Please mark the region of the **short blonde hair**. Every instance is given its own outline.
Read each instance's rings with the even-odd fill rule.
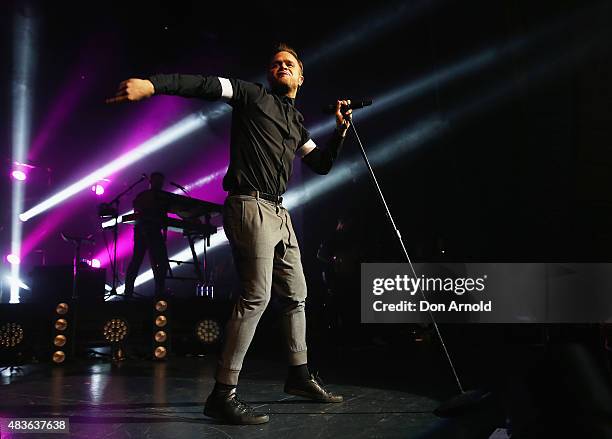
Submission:
[[[296,51],[290,46],[285,43],[278,43],[275,47],[271,55],[271,58],[275,56],[277,53],[282,52],[287,52],[294,56],[298,62],[301,72],[303,76],[304,72],[303,64],[298,55]]]

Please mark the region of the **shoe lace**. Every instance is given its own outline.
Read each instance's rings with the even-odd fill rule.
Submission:
[[[249,405],[241,400],[235,395],[231,398],[231,400],[233,405],[239,409],[241,411],[245,413],[251,413],[253,412],[253,408]]]
[[[319,375],[319,372],[317,371],[313,372],[315,373],[311,373],[311,379],[318,383],[323,389],[325,385],[323,381]]]

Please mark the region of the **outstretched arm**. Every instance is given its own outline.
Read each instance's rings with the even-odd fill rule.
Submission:
[[[106,100],[107,103],[133,102],[142,100],[158,94],[175,95],[185,97],[194,97],[212,101],[222,99],[232,104],[244,103],[261,89],[255,85],[244,81],[213,76],[174,74],[158,74],[145,79],[132,78],[121,82],[115,97]]]
[[[331,139],[329,140],[325,149],[318,148],[314,142],[310,139],[297,151],[302,156],[302,160],[315,172],[322,175],[327,174],[331,169],[343,145],[347,130],[349,129],[352,110],[348,110],[343,116],[341,109],[341,105],[350,105],[350,100],[338,100],[336,107],[336,119],[337,127]]]

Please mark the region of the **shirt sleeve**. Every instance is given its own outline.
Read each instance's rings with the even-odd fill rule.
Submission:
[[[312,170],[318,174],[325,175],[330,171],[342,148],[345,138],[336,129],[333,135],[328,141],[325,149],[318,148],[310,138],[298,151],[298,152],[302,157],[303,162]]]
[[[315,142],[311,139],[309,131],[304,127],[302,125],[301,132],[301,146],[297,149],[296,154],[302,158],[312,151],[316,146]]]
[[[178,74],[157,74],[147,78],[153,83],[155,90],[155,94],[173,95],[194,98],[198,98],[211,101],[222,100],[232,105],[241,106],[246,106],[249,102],[258,98],[263,92],[263,86],[238,79],[213,76]]]

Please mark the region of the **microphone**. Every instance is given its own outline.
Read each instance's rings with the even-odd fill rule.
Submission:
[[[368,106],[372,104],[372,98],[367,100],[355,101],[351,101],[351,104],[347,106],[343,105],[341,107],[341,112],[345,112],[351,109],[359,109]],[[324,106],[322,110],[325,113],[330,114],[334,114],[336,110],[336,104],[329,104]]]

